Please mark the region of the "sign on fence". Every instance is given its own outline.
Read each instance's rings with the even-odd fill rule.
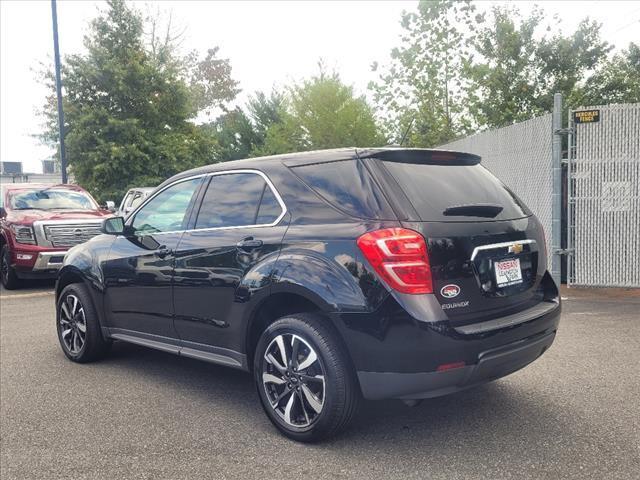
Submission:
[[[581,111],[573,111],[573,119],[574,123],[595,123],[600,121],[600,110],[585,110]]]

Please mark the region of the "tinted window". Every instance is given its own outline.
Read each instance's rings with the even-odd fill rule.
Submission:
[[[189,206],[191,199],[201,180],[197,178],[178,183],[164,190],[153,198],[137,212],[132,224],[137,234],[145,234],[181,230],[185,228],[185,216]]]
[[[213,176],[203,199],[196,222],[195,229],[210,228],[231,227],[273,223],[281,213],[282,209],[276,199],[272,191],[263,178],[259,175],[251,173],[238,173],[234,174],[225,174]]]
[[[265,181],[264,187],[264,191],[260,205],[257,219],[255,223],[259,225],[264,224],[272,224],[282,212],[282,208],[277,199],[274,193]]]
[[[362,163],[356,160],[347,160],[293,167],[293,171],[318,194],[335,207],[352,216],[371,219],[391,219],[395,218],[386,200],[371,178],[368,172]]]
[[[415,208],[422,221],[458,221],[499,220],[520,218],[531,214],[522,203],[511,191],[486,169],[480,165],[451,165],[408,163],[385,161],[384,165],[397,181],[399,185]]]

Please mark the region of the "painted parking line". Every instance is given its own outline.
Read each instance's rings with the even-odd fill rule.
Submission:
[[[52,291],[48,291],[46,292],[38,292],[22,294],[20,294],[0,295],[0,299],[2,300],[9,299],[19,299],[32,298],[49,296],[54,294],[54,292]]]

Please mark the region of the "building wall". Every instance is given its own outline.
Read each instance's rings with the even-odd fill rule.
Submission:
[[[57,184],[62,183],[61,173],[49,174],[42,174],[30,173],[28,174],[0,174],[0,183],[30,183],[53,184]],[[73,178],[69,177],[69,183],[74,183]]]

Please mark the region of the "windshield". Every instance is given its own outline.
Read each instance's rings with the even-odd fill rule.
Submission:
[[[97,206],[91,198],[87,194],[77,191],[62,189],[35,189],[31,190],[22,190],[10,195],[10,207],[14,210],[27,210],[31,209],[46,210],[96,210]]]

